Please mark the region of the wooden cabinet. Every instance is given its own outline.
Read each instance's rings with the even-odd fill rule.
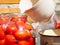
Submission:
[[[2,3],[6,4],[9,4],[20,3],[20,0],[0,0],[0,4],[4,4]]]
[[[20,12],[20,9],[18,8],[0,8],[0,13],[9,13]]]
[[[20,0],[0,0],[0,13],[11,13],[16,12],[20,12],[19,6]]]

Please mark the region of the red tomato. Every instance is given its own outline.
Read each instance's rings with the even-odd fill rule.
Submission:
[[[5,38],[5,34],[1,25],[0,26],[0,39],[4,39]]]
[[[16,45],[18,44],[14,44],[12,45]]]
[[[0,31],[4,31],[2,25],[0,25]]]
[[[55,26],[55,28],[60,28],[60,23],[56,23]]]
[[[9,20],[9,16],[2,16],[2,18],[4,18],[8,20]]]
[[[19,30],[25,30],[25,23],[21,21],[17,21],[16,23]]]
[[[25,23],[21,21],[18,21],[16,22],[17,26],[24,26],[25,24]]]
[[[6,31],[8,34],[13,34],[18,31],[18,29],[16,25],[14,24],[9,24]]]
[[[16,22],[18,20],[18,16],[16,15],[14,16],[12,16],[11,21]]]
[[[15,37],[20,40],[28,39],[32,37],[32,36],[31,32],[24,30],[23,31],[19,31],[15,33]]]
[[[35,38],[30,38],[28,41],[30,45],[35,45]]]
[[[19,45],[17,44],[12,44],[15,45]]]
[[[2,16],[4,17],[0,17],[1,24],[5,24],[9,22],[9,17],[7,16]]]
[[[0,16],[0,24],[2,24],[2,20]]]
[[[2,31],[0,31],[0,39],[4,39],[5,37],[5,33]]]
[[[5,44],[8,45],[18,45],[14,43],[7,43],[9,44]]]
[[[24,40],[23,41],[19,41],[18,44],[19,45],[29,45],[29,42]]]
[[[5,33],[7,25],[6,24],[2,24],[1,26],[0,24],[0,31],[3,31]]]
[[[30,31],[31,30],[33,29],[32,25],[30,24],[25,24],[25,28]]]
[[[14,36],[12,35],[6,35],[5,41],[6,43],[6,45],[15,44],[16,40]]]
[[[8,24],[3,24],[2,27],[4,32],[6,32],[6,27],[7,29]]]
[[[3,39],[4,40],[0,40],[0,45],[5,45],[5,40]]]
[[[20,17],[21,21],[23,21],[25,24],[27,21],[27,16],[22,16]]]

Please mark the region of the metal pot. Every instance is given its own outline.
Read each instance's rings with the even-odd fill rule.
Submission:
[[[40,44],[43,45],[60,45],[60,29],[51,29],[47,30],[44,30],[39,32],[40,36]]]

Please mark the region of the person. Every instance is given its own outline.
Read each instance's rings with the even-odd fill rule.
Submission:
[[[59,18],[56,14],[55,10],[56,4],[54,0],[21,0],[20,4],[21,12],[26,14],[32,18],[35,22],[38,22],[43,25],[48,22],[48,24],[51,24],[51,26],[48,27],[52,28],[53,27],[54,23],[58,23],[59,22]],[[42,22],[43,22],[43,23],[42,24]],[[52,25],[52,24],[53,24],[53,25]]]

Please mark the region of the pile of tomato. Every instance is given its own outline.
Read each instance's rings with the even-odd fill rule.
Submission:
[[[57,22],[55,25],[56,30],[57,29],[60,29],[60,22]]]
[[[16,15],[11,17],[7,16],[1,16],[0,19],[0,45],[35,45],[35,38],[33,36],[32,32],[31,32],[33,29],[32,25],[27,22],[27,16],[18,16]]]

